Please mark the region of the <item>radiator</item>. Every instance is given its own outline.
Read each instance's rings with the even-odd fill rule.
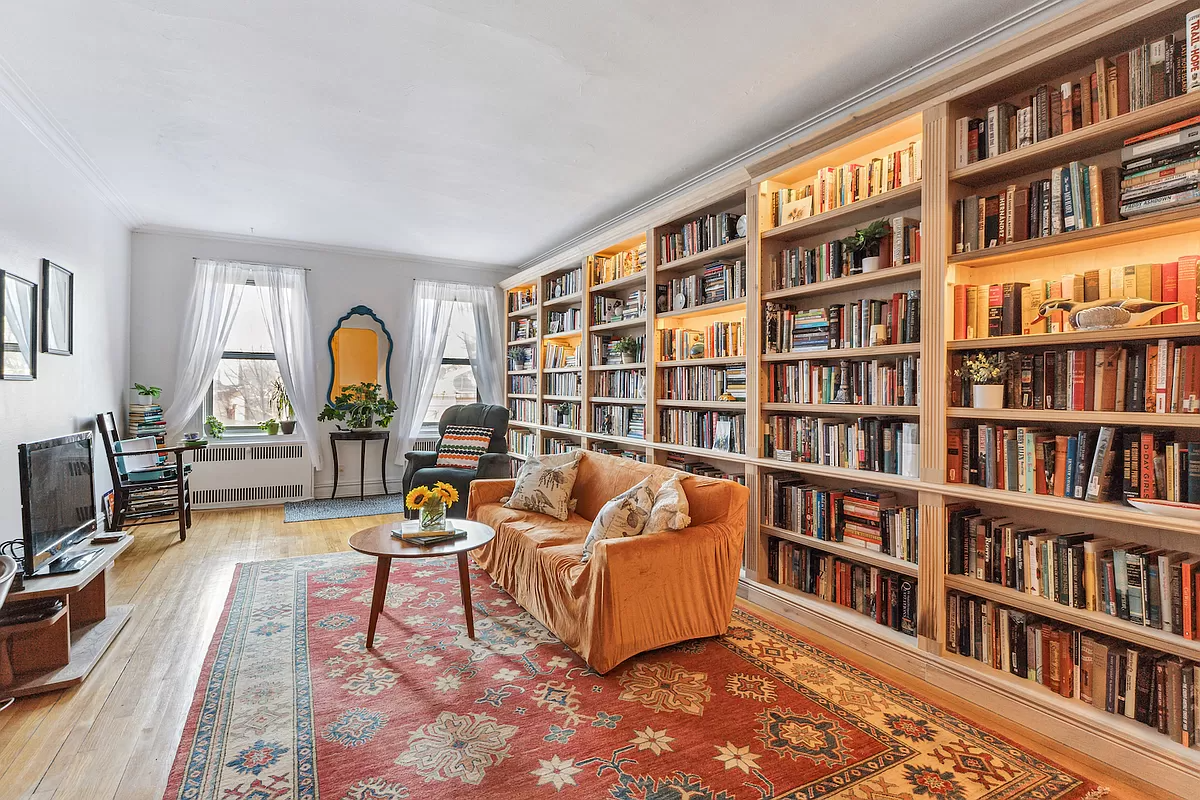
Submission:
[[[306,443],[213,444],[194,452],[190,484],[193,505],[196,509],[274,504],[313,498],[313,471]]]
[[[435,437],[433,438],[421,438],[414,441],[412,450],[417,451],[422,451],[433,452],[437,450],[440,439]]]

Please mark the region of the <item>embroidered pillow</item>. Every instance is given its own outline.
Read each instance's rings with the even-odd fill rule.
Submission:
[[[606,503],[595,518],[584,545],[582,561],[586,563],[589,559],[596,542],[604,539],[636,536],[641,534],[650,514],[654,496],[650,485],[651,477],[647,477],[637,484]]]
[[[481,456],[488,451],[493,432],[491,428],[451,425],[446,428],[438,448],[437,467],[452,467],[473,470],[477,469]]]
[[[650,534],[668,530],[680,530],[690,525],[689,503],[682,486],[682,476],[676,475],[662,484],[655,495],[649,516],[642,533]]]
[[[507,508],[530,511],[548,515],[560,520],[566,520],[570,513],[570,498],[577,475],[577,464],[583,453],[577,450],[567,454],[528,458],[516,476],[513,492],[505,504]]]

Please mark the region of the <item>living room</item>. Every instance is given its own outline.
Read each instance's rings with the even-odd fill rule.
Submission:
[[[1156,0],[847,4],[832,9],[765,3],[715,10],[677,4],[270,4],[53,1],[6,6],[0,44],[0,688],[0,798],[212,798],[216,800],[591,797],[626,799],[1185,798],[1200,796],[1200,378],[1197,274],[1200,230],[1200,6]]]

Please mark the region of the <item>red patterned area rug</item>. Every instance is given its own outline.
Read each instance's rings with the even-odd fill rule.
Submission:
[[[634,658],[600,677],[477,569],[472,567],[476,640],[466,637],[455,560],[431,559],[395,564],[373,653],[363,649],[374,566],[356,553],[242,564],[209,652],[165,796],[193,800],[353,800],[486,797],[490,800],[542,797],[633,800],[764,800],[768,798],[838,798],[842,800],[1061,800],[1102,796],[1104,790],[753,615],[739,610],[724,637],[683,643]]]

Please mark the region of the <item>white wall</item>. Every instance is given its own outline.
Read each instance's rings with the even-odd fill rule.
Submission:
[[[18,444],[93,428],[95,414],[109,409],[121,414],[128,380],[128,319],[130,287],[130,233],[78,174],[65,166],[8,113],[0,112],[0,255],[0,269],[41,284],[41,259],[47,258],[75,273],[75,321],[74,354],[66,357],[39,353],[37,381],[0,381],[0,541],[21,537],[21,516],[16,449]],[[111,487],[102,448],[97,441],[96,485],[99,494]]]
[[[353,306],[364,305],[372,308],[388,328],[396,342],[391,365],[392,383],[395,389],[408,362],[407,321],[413,279],[423,278],[493,285],[511,271],[369,254],[349,250],[323,249],[307,244],[267,243],[234,237],[188,233],[134,232],[133,241],[131,380],[164,387],[163,405],[170,405],[179,340],[178,333],[190,289],[194,258],[259,262],[309,268],[308,283],[318,363],[318,394],[323,400],[331,374],[326,341],[335,322]],[[358,485],[358,444],[343,444],[339,497],[348,494],[342,487]],[[333,480],[328,439],[322,435],[323,468],[315,477],[317,496],[328,496]],[[367,445],[367,492],[376,491],[379,458],[377,444]],[[388,490],[398,492],[403,469],[393,463],[396,445],[394,439],[389,457]]]

